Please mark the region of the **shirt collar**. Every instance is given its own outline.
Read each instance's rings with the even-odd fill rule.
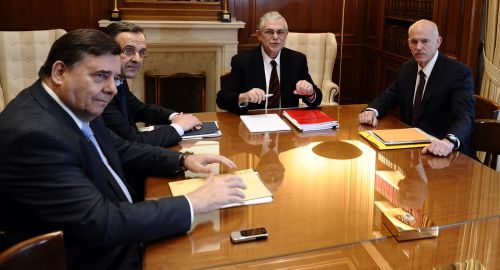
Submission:
[[[420,70],[423,70],[424,74],[425,74],[426,78],[429,78],[435,64],[436,63],[439,52],[440,51],[436,51],[435,55],[433,57],[427,64],[424,68],[421,68],[417,63],[418,68],[418,72],[420,72]]]
[[[281,51],[280,51],[275,59],[270,58],[265,52],[262,46],[261,47],[261,51],[263,58],[264,64],[268,64],[269,65],[272,60],[276,60],[275,61],[279,67],[280,64],[280,61]]]
[[[80,129],[82,128],[83,122],[83,121],[78,118],[61,100],[57,95],[46,83],[42,81],[42,86],[47,93],[55,100],[57,104],[59,104],[62,109],[68,113],[75,122]]]

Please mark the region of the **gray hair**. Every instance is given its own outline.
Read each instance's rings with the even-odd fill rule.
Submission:
[[[265,26],[266,21],[282,19],[284,23],[285,31],[288,31],[288,25],[285,19],[281,14],[276,11],[270,11],[261,16],[258,23],[257,27],[259,31],[263,31]]]
[[[415,27],[421,24],[424,24],[431,27],[432,35],[437,38],[438,36],[439,38],[439,33],[437,25],[433,22],[429,20],[423,19],[420,20],[414,23],[409,27],[408,31],[408,35],[410,35],[410,33],[414,28]]]

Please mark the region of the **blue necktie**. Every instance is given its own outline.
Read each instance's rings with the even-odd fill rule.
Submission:
[[[81,129],[83,133],[88,140],[92,142],[101,159],[101,160],[115,179],[130,203],[132,203],[131,195],[130,194],[127,188],[124,183],[121,179],[111,167],[108,162],[107,159],[103,153],[97,142],[92,130],[91,129],[88,122],[83,122],[82,128]]]

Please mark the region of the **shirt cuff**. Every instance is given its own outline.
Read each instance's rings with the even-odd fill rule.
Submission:
[[[180,113],[175,112],[173,113],[169,116],[169,121],[172,122],[174,117],[180,114]]]
[[[376,113],[376,117],[380,116],[379,115],[378,111],[376,109],[372,108],[368,108],[364,109],[367,110],[374,111]]]
[[[173,123],[169,126],[171,126],[176,130],[179,135],[180,136],[184,135],[184,131],[182,127],[180,125]]]

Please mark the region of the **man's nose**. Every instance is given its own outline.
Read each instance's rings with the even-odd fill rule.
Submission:
[[[117,88],[115,80],[111,77],[108,81],[108,82],[105,86],[104,91],[110,94],[115,95],[117,94]]]

